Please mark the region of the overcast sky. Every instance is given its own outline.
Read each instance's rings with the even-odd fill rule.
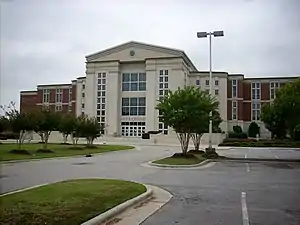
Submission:
[[[300,75],[300,0],[153,0],[149,1],[143,0],[130,1],[121,0],[0,0],[1,10],[1,81],[0,104],[6,104],[12,100],[19,104],[19,90],[35,90],[37,84],[60,83],[68,83],[74,78],[85,75],[85,56],[92,53],[132,40],[170,47],[178,48],[184,50],[199,70],[208,70],[208,39],[196,39],[196,31],[224,30],[225,37],[213,39],[213,69],[233,73],[242,73],[249,77],[278,76],[291,76]]]

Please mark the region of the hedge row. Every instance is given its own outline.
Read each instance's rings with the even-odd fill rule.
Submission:
[[[225,139],[223,143],[219,144],[219,146],[227,146],[246,147],[285,147],[300,148],[300,142],[296,142],[288,140],[262,140],[258,141],[251,139]]]

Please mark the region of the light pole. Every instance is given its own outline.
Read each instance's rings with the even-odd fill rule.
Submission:
[[[224,32],[222,31],[215,31],[211,32],[197,32],[197,37],[200,38],[206,38],[208,35],[209,39],[209,92],[211,96],[212,94],[212,50],[211,45],[212,36],[216,37],[220,37],[224,36]],[[206,150],[210,152],[214,152],[216,150],[212,148],[212,111],[210,112],[209,131],[209,145],[207,149]]]

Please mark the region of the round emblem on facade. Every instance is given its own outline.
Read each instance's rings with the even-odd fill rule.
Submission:
[[[133,50],[130,51],[130,56],[134,56],[135,55],[135,51]]]

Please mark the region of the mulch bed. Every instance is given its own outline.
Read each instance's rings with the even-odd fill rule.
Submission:
[[[35,152],[40,153],[54,153],[54,151],[50,149],[39,149]]]
[[[31,155],[31,153],[24,149],[18,150],[20,149],[13,149],[9,151],[10,153],[24,155]]]

